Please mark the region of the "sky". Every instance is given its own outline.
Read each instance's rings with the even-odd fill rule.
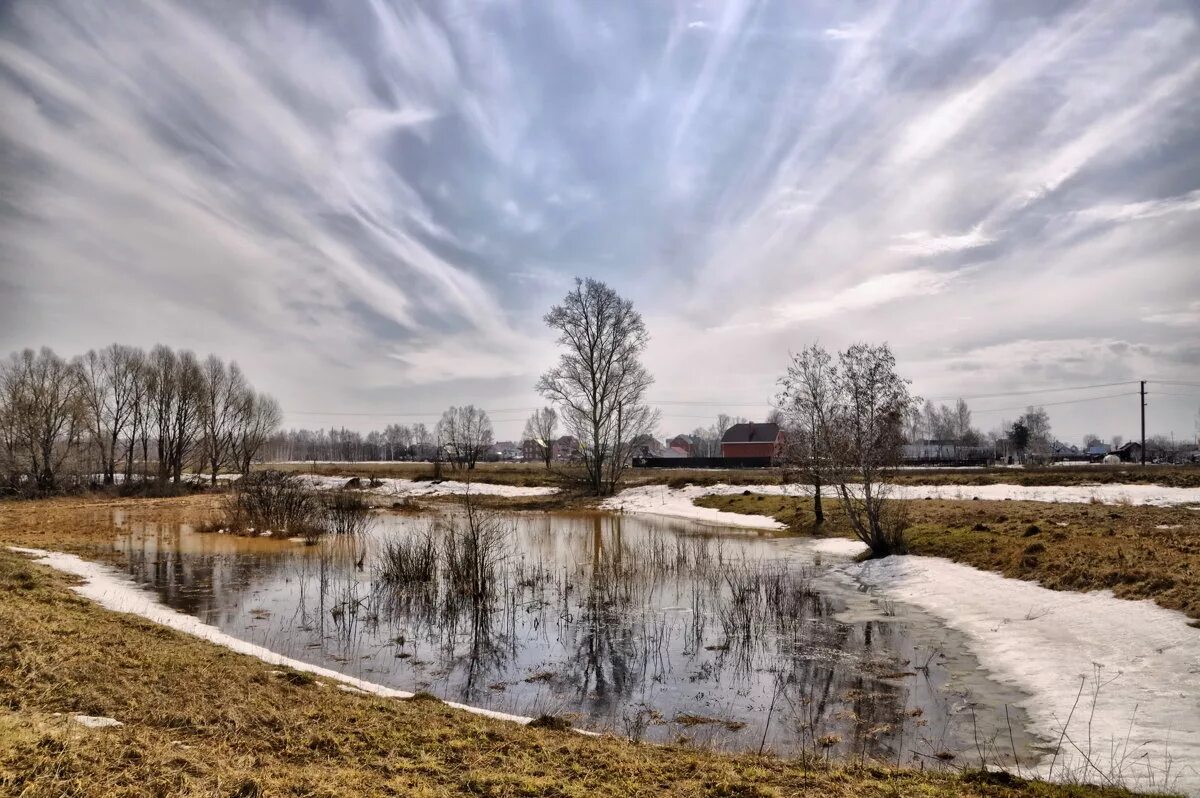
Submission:
[[[581,277],[599,278],[636,304],[652,338],[645,355],[666,436],[709,424],[717,412],[763,418],[791,353],[817,341],[834,350],[857,341],[889,342],[915,394],[945,400],[968,396],[977,426],[989,431],[1030,403],[1046,404],[1056,436],[1076,443],[1085,434],[1137,436],[1137,380],[1149,380],[1147,432],[1196,436],[1200,402],[1200,5],[1187,0],[931,2],[636,2],[217,0],[12,0],[0,4],[0,353],[46,344],[69,356],[115,341],[146,346],[159,342],[237,360],[256,386],[280,398],[287,426],[379,428],[389,423],[433,422],[447,405],[472,403],[490,410],[499,439],[516,437],[539,398],[532,387],[557,354],[542,317]]]

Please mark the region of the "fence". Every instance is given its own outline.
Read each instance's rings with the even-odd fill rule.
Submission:
[[[634,457],[632,463],[635,468],[686,468],[699,469],[768,468],[773,465],[773,458],[767,457],[676,457],[672,458],[644,457]]]

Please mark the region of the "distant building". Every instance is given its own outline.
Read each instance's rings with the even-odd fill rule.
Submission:
[[[552,450],[553,454],[553,459],[561,461],[568,461],[581,459],[580,443],[573,436],[565,435],[553,442]]]
[[[523,458],[522,447],[515,442],[511,441],[502,441],[494,443],[490,449],[489,455],[497,460],[515,460]]]
[[[1107,444],[1101,443],[1096,443],[1086,448],[1085,453],[1091,462],[1101,462],[1111,451],[1111,447]]]
[[[685,456],[691,456],[696,453],[698,441],[697,437],[690,435],[682,434],[674,437],[666,442],[667,447],[681,452]]]
[[[1140,462],[1142,449],[1140,443],[1135,441],[1128,441],[1111,452],[1115,455],[1123,462]]]
[[[1074,445],[1055,440],[1050,445],[1050,449],[1049,456],[1051,460],[1060,461],[1077,461],[1082,462],[1090,459],[1086,451],[1080,449]]]
[[[746,422],[733,425],[727,429],[721,440],[721,456],[727,458],[775,457],[778,446],[783,442],[783,433],[778,424]]]

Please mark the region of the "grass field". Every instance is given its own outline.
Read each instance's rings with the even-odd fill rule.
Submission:
[[[1008,501],[964,501],[918,500],[907,502],[910,527],[907,533],[910,553],[946,558],[1021,579],[1034,580],[1051,589],[1083,591],[1106,588],[1125,599],[1149,599],[1200,620],[1200,511],[1188,508]],[[811,499],[753,495],[705,496],[695,502],[703,507],[775,517],[797,533],[850,537],[854,536],[838,502],[825,498],[826,523],[815,529]]]
[[[723,755],[681,746],[661,747],[516,725],[455,711],[434,700],[400,701],[344,692],[306,675],[280,671],[259,661],[130,616],[107,611],[69,592],[68,579],[5,549],[0,552],[0,794],[28,796],[360,796],[793,796],[1122,796],[1125,791],[1023,781],[1004,774],[899,770],[871,762],[837,766],[820,761]],[[86,543],[87,518],[112,509],[111,505],[58,505],[39,533],[19,532],[22,521],[9,515],[3,535]],[[197,498],[124,506],[148,518],[174,513]],[[70,719],[77,714],[121,720],[120,727],[88,729]],[[78,519],[81,527],[57,535],[52,525]]]
[[[959,485],[1014,484],[1032,486],[1095,484],[1159,484],[1172,487],[1200,487],[1200,466],[1144,466],[1127,464],[1117,466],[1085,465],[1032,468],[946,469],[917,469],[901,471],[896,480],[900,484]],[[443,468],[443,479],[470,479],[481,482],[524,486],[569,485],[583,476],[580,467],[556,464],[549,470],[539,463],[504,463],[480,463],[472,472]],[[785,477],[779,469],[631,469],[626,470],[622,485],[661,484],[777,484]],[[433,465],[420,462],[347,463],[319,462],[264,464],[258,467],[305,473],[341,476],[370,476],[428,480],[434,477]]]

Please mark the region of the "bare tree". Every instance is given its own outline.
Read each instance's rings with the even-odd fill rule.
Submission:
[[[553,446],[557,435],[558,415],[552,407],[545,407],[540,410],[535,410],[526,423],[523,438],[528,441],[532,441],[535,449],[544,462],[546,469],[550,468],[553,457]]]
[[[954,411],[955,433],[955,439],[960,444],[968,444],[977,439],[971,424],[972,419],[972,415],[968,405],[964,399],[958,398]]]
[[[639,360],[649,340],[641,315],[633,309],[632,303],[598,280],[576,280],[575,288],[544,317],[547,325],[559,333],[558,343],[565,347],[558,364],[541,376],[536,388],[545,398],[558,404],[564,427],[579,441],[589,487],[597,496],[612,492],[633,454],[632,440],[654,428],[658,415],[644,403],[645,392],[654,381]]]
[[[427,426],[422,422],[418,422],[412,426],[412,439],[414,450],[414,455],[416,459],[424,460],[430,457],[433,446],[433,438]]]
[[[142,352],[132,347],[114,344],[99,351],[91,350],[77,361],[77,371],[80,381],[80,396],[87,410],[89,430],[98,455],[104,484],[113,484],[120,440],[134,421],[140,392]]]
[[[215,485],[222,467],[233,458],[233,441],[243,400],[248,389],[244,376],[235,362],[226,366],[222,360],[214,355],[210,355],[203,364],[201,392],[200,421],[202,436],[202,459],[205,467],[210,470],[211,484]]]
[[[178,354],[166,346],[157,345],[149,355],[149,381],[153,427],[156,433],[158,461],[158,482],[163,483],[169,479],[177,484],[181,481],[183,466],[194,447],[201,428],[201,410],[204,380],[200,365],[192,352],[184,351]]]
[[[793,356],[786,375],[780,381],[780,391],[777,401],[783,416],[785,429],[785,442],[781,458],[785,464],[799,470],[813,488],[815,517],[818,524],[824,521],[822,502],[822,486],[828,482],[832,464],[825,444],[836,407],[837,370],[829,353],[818,344],[814,344]]]
[[[437,435],[447,456],[455,467],[464,467],[470,470],[475,468],[478,458],[487,452],[493,441],[493,432],[491,423],[486,412],[471,405],[460,407],[450,407],[443,415],[437,426]]]
[[[232,438],[232,451],[240,473],[244,476],[250,473],[252,464],[259,451],[281,424],[282,414],[279,404],[273,397],[246,388],[242,393],[237,410]]]
[[[85,428],[87,419],[86,406],[81,397],[78,369],[44,346],[38,353],[28,349],[13,355],[0,373],[0,402],[3,406],[5,446],[15,466],[28,476],[31,484],[45,492],[58,488],[60,471]]]
[[[875,557],[904,552],[904,520],[900,502],[888,502],[891,492],[890,482],[899,463],[904,421],[912,401],[907,382],[896,373],[894,356],[887,345],[856,344],[840,354],[834,381],[834,410],[824,432],[825,442],[833,467],[832,474],[836,490],[851,526],[857,536],[870,547]]]
[[[1049,452],[1051,443],[1051,429],[1049,415],[1042,407],[1029,406],[1020,420],[1028,430],[1029,434],[1028,441],[1028,449],[1038,455],[1044,455]]]

